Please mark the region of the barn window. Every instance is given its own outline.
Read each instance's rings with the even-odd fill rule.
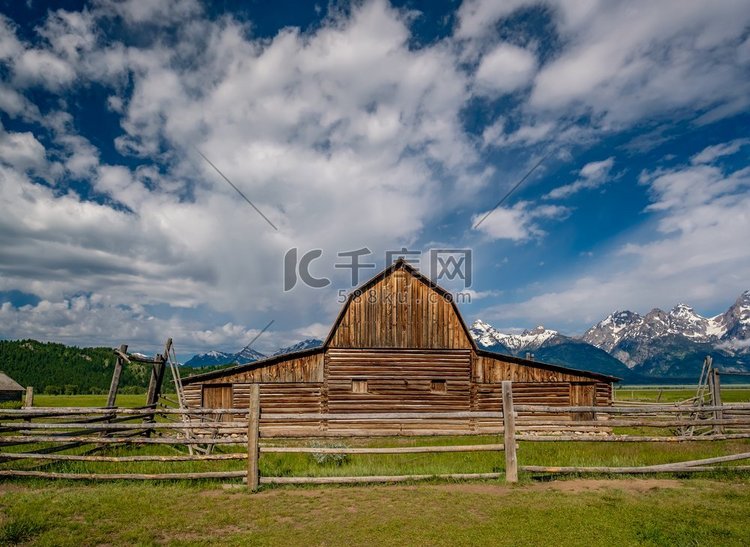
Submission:
[[[447,389],[446,380],[440,380],[432,379],[430,386],[430,391],[433,393],[446,393]]]
[[[352,379],[352,393],[367,393],[368,389],[367,380],[365,379]]]

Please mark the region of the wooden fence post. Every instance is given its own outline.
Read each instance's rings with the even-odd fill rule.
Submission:
[[[504,436],[505,470],[506,482],[515,483],[518,481],[518,467],[516,451],[515,426],[515,419],[513,406],[512,381],[502,381],[502,388],[503,422]]]
[[[722,405],[720,389],[720,377],[719,370],[714,368],[711,371],[712,382],[710,383],[711,389],[711,402],[712,406],[720,407]],[[723,410],[715,410],[713,414],[714,415],[714,419],[719,420],[723,419]],[[723,433],[723,426],[716,424],[713,428],[713,432],[719,434]]]
[[[250,403],[248,417],[248,428],[247,432],[248,442],[248,454],[247,485],[252,491],[256,491],[259,486],[259,437],[260,405],[259,384],[255,383],[250,386]]]
[[[25,408],[29,408],[33,407],[33,398],[34,400],[33,386],[29,386],[26,388],[25,395],[25,399],[24,406]]]
[[[114,408],[117,394],[119,388],[119,384],[123,366],[123,360],[118,354],[114,369],[107,401],[107,408]],[[120,346],[119,351],[126,354],[128,346],[124,344]]]

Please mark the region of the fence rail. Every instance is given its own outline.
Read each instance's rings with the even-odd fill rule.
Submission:
[[[504,478],[509,482],[518,481],[518,473],[621,473],[636,474],[670,472],[749,471],[750,466],[725,464],[750,459],[750,452],[682,462],[639,466],[561,466],[519,465],[518,442],[606,442],[673,443],[750,439],[750,404],[727,404],[701,407],[663,404],[596,406],[561,406],[514,404],[511,382],[502,382],[502,407],[494,411],[437,412],[291,413],[261,412],[258,384],[251,386],[249,409],[99,408],[46,408],[0,409],[0,465],[0,477],[24,477],[83,480],[131,480],[244,479],[252,490],[264,484],[314,484],[399,482],[431,478],[464,479]],[[311,477],[261,476],[258,463],[262,454],[320,454],[327,455],[465,453],[472,452],[496,452],[505,462],[504,472]],[[477,431],[463,426],[474,421],[492,422],[492,435],[501,435],[501,443],[423,446],[373,446],[357,447],[275,446],[267,441],[288,437],[304,439],[406,435],[477,435]],[[45,466],[58,462],[129,464],[139,462],[176,463],[202,462],[245,461],[246,470],[151,473],[128,472],[104,473],[50,471]],[[109,447],[163,445],[203,451],[199,453],[120,455],[96,454]],[[347,424],[345,431],[298,429],[302,423]],[[656,429],[653,435],[613,433],[615,427]],[[401,426],[402,430],[358,428],[356,424],[384,423]],[[228,453],[212,453],[213,446],[238,447],[243,451]],[[38,466],[31,469],[13,467],[24,462]],[[72,449],[85,450],[81,454],[61,453]]]

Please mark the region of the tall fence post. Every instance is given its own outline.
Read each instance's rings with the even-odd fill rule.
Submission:
[[[33,398],[34,400],[33,386],[29,386],[26,388],[25,395],[25,399],[24,406],[25,408],[29,408],[33,407]]]
[[[115,405],[116,397],[118,392],[121,374],[124,363],[122,358],[118,355],[115,364],[109,392],[107,400],[107,408],[113,408]],[[123,354],[127,352],[128,345],[124,344],[119,347],[119,351]]]
[[[710,383],[710,393],[712,406],[718,407],[722,406],[720,387],[720,377],[719,370],[714,368],[710,372],[712,380]],[[720,409],[714,411],[713,416],[715,420],[719,420],[723,419],[723,411]],[[716,424],[713,428],[713,432],[717,434],[723,433],[723,426]]]
[[[518,481],[518,467],[516,451],[515,426],[515,418],[513,406],[512,381],[502,381],[502,388],[503,421],[504,437],[505,467],[506,482],[515,483]]]
[[[248,441],[248,454],[247,485],[252,491],[256,491],[259,486],[259,433],[260,411],[260,403],[259,384],[255,383],[250,385],[250,403],[248,417],[248,429],[247,433]]]

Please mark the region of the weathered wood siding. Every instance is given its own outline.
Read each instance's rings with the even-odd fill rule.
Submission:
[[[472,345],[461,321],[452,304],[442,295],[424,281],[403,270],[396,270],[362,292],[361,296],[352,299],[342,314],[330,341],[330,348],[389,348],[470,349]]]
[[[337,349],[328,351],[328,407],[330,412],[402,412],[458,411],[470,409],[470,350],[435,351],[404,350],[400,351]],[[367,393],[353,393],[352,384],[353,379],[367,380]],[[446,392],[431,392],[432,380],[445,381]]]
[[[320,429],[320,421],[286,421],[282,424],[268,417],[264,418],[262,414],[302,412],[322,412],[323,372],[324,352],[320,352],[233,373],[229,371],[224,375],[199,382],[185,384],[183,390],[187,407],[200,407],[203,403],[202,388],[216,385],[231,384],[231,407],[243,409],[249,407],[250,385],[254,383],[260,384],[261,409],[261,424],[266,431],[275,431],[281,428],[291,432],[300,432],[313,433]]]
[[[596,406],[604,406],[608,405],[612,403],[612,383],[608,382],[597,382],[596,387]]]
[[[446,350],[436,351],[414,350],[380,350],[332,349],[327,352],[327,410],[334,413],[389,412],[442,412],[471,410],[470,395],[471,391],[470,372],[471,350]],[[418,420],[400,420],[396,423],[368,421],[363,423],[340,421],[328,423],[328,430],[345,433],[369,431],[401,433],[406,432],[428,432],[436,430],[466,429],[466,423],[458,421],[425,422]],[[366,392],[355,392],[353,381],[366,382]],[[445,382],[444,386],[434,386],[433,382],[438,384]]]
[[[291,383],[314,382],[323,382],[323,363],[324,355],[322,351],[315,354],[293,358],[253,369],[232,373],[228,371],[227,375],[207,380],[204,383]]]
[[[496,356],[476,355],[474,362],[473,379],[479,383],[497,383],[507,380],[520,383],[531,382],[598,382],[590,377],[553,369],[549,369],[531,364],[521,364],[503,360],[501,355]]]

